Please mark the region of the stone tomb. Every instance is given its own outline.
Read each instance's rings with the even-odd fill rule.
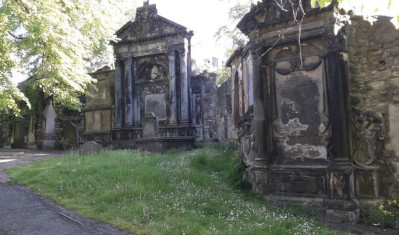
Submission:
[[[156,138],[165,142],[167,138],[173,138],[167,143],[178,141],[180,137],[184,137],[183,143],[187,143],[186,139],[190,139],[188,148],[192,147],[195,134],[195,129],[192,124],[191,116],[191,89],[190,84],[191,38],[193,33],[181,25],[171,21],[157,14],[157,9],[155,5],[145,1],[143,6],[137,9],[135,20],[127,22],[116,34],[120,40],[113,45],[116,57],[114,77],[114,114],[111,135],[111,141],[103,143],[113,148],[135,148],[144,141],[139,139]],[[87,115],[86,125],[92,123]],[[168,146],[168,144],[160,144],[160,146]],[[123,147],[118,146],[123,144]]]
[[[325,8],[311,8],[310,0],[294,1],[291,7],[304,9],[305,13],[301,31],[286,22],[292,22],[293,18],[291,10],[285,12],[271,0],[264,0],[256,5],[242,18],[237,27],[251,39],[246,50],[253,60],[252,67],[245,67],[252,70],[253,82],[253,111],[249,110],[245,115],[242,108],[234,106],[236,111],[241,117],[234,120],[239,123],[239,140],[247,171],[247,178],[253,186],[253,190],[260,193],[278,204],[288,200],[304,204],[312,204],[312,208],[324,211],[328,220],[339,222],[344,221],[356,223],[359,219],[359,210],[355,195],[355,167],[351,160],[348,131],[349,119],[347,111],[348,104],[347,69],[347,50],[345,42],[345,28],[335,34],[334,29],[336,20],[333,11],[335,2]],[[369,183],[375,186],[373,178],[373,168],[366,171],[358,171],[359,183],[365,184]],[[242,93],[236,78],[233,83],[234,96],[235,100],[241,100]],[[370,190],[365,193],[361,186],[357,191],[367,197],[376,197],[375,190]],[[301,34],[301,44],[298,46],[298,34]],[[239,59],[229,59],[229,61],[243,61]],[[303,17],[300,10],[297,18]]]

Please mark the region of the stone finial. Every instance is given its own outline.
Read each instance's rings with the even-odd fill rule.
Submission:
[[[149,0],[147,0],[143,2],[143,6],[148,6],[149,4]]]

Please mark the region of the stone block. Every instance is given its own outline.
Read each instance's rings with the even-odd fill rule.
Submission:
[[[151,113],[151,115],[143,117],[142,123],[143,131],[143,138],[147,138],[156,137],[158,136],[159,128],[157,115],[156,117],[155,114]]]
[[[99,153],[103,149],[101,145],[97,143],[92,141],[87,141],[89,142],[86,142],[82,145],[80,146],[79,153],[82,155],[94,155]]]

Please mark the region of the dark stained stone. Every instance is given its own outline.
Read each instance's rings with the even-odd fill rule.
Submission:
[[[87,141],[89,142],[85,142],[84,144],[80,146],[79,153],[82,155],[93,155],[97,154],[103,149],[101,145],[97,143],[92,141]]]

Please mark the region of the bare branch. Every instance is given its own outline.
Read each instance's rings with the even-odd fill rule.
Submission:
[[[281,35],[280,34],[278,35],[279,37],[273,45],[267,50],[265,50],[267,51],[263,53],[258,59],[262,58],[262,57],[268,53],[269,51],[273,49],[280,40],[281,39]]]
[[[16,39],[22,40],[25,39],[24,37],[20,36],[18,36],[14,34],[10,31],[8,31],[9,35]]]

